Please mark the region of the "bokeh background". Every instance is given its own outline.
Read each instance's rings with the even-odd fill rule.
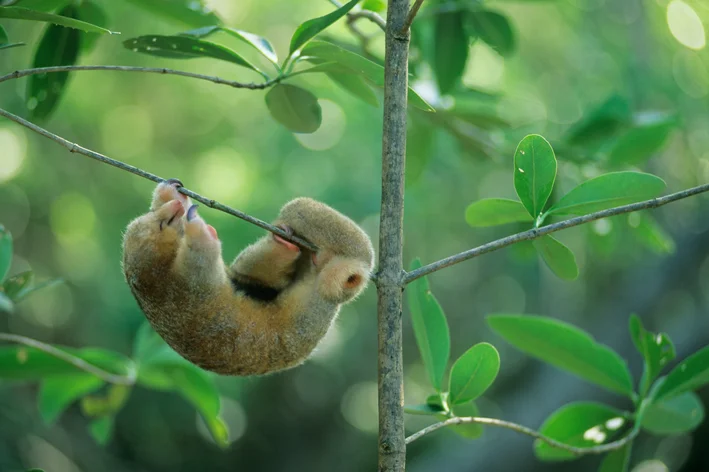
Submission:
[[[509,226],[483,230],[470,228],[463,219],[466,206],[482,197],[514,197],[511,156],[518,140],[530,132],[542,134],[561,150],[566,131],[613,94],[624,97],[635,108],[676,112],[681,121],[663,149],[641,168],[666,179],[670,192],[709,181],[709,61],[703,25],[709,28],[709,5],[701,0],[562,0],[539,2],[488,1],[485,5],[509,15],[517,36],[517,53],[504,58],[482,42],[472,44],[464,79],[471,96],[511,125],[503,129],[478,130],[493,151],[484,154],[437,130],[427,159],[412,158],[409,165],[420,167],[407,185],[405,224],[405,261],[418,257],[427,263],[521,229]],[[36,410],[36,385],[0,382],[0,471],[34,466],[53,472],[102,471],[363,471],[376,469],[376,293],[372,287],[357,302],[347,306],[313,358],[302,367],[261,378],[218,378],[224,416],[234,441],[226,451],[213,444],[192,407],[179,396],[136,388],[118,416],[112,440],[104,448],[91,439],[79,407],[70,408],[56,425],[45,427]],[[366,105],[315,73],[293,81],[317,94],[323,110],[323,126],[313,135],[294,135],[270,118],[262,91],[239,90],[178,77],[104,72],[74,73],[58,110],[43,126],[72,141],[164,177],[178,177],[192,190],[268,221],[289,198],[305,195],[325,201],[358,221],[376,241],[380,190],[381,109]],[[560,239],[574,250],[582,273],[574,282],[559,281],[524,244],[434,273],[429,280],[450,322],[454,358],[477,341],[493,342],[503,358],[500,377],[479,404],[482,414],[538,427],[547,415],[570,400],[599,400],[624,409],[628,402],[520,354],[486,328],[485,315],[496,312],[545,314],[578,325],[624,355],[637,379],[643,367],[626,331],[629,314],[638,313],[650,330],[667,332],[675,342],[680,359],[709,343],[709,227],[707,199],[701,196],[670,205],[652,213],[675,242],[676,251],[652,251],[629,230],[626,215],[558,233]],[[129,221],[147,209],[152,182],[76,155],[10,121],[0,120],[0,220],[12,233],[16,244],[12,273],[33,269],[39,278],[63,277],[67,283],[37,293],[22,303],[14,315],[0,318],[1,330],[76,347],[98,346],[130,354],[135,335],[144,320],[123,279],[120,266],[122,231]],[[472,442],[442,430],[412,444],[408,453],[410,471],[591,471],[600,458],[550,465],[535,460],[530,438],[488,427],[483,438]],[[189,28],[148,14],[130,2],[101,0],[112,28],[123,35],[103,37],[82,64],[161,65],[246,81],[258,80],[255,73],[210,60],[179,62],[138,55],[124,49],[120,40],[146,33],[172,34]],[[268,37],[284,54],[293,29],[303,21],[332,11],[327,1],[209,0],[227,24]],[[709,471],[709,423],[690,434],[660,438],[645,434],[637,441],[632,462],[655,460],[652,471]],[[0,52],[0,74],[31,66],[31,53],[44,26],[32,22],[0,21],[14,39],[30,45]],[[202,215],[219,231],[227,261],[262,233],[259,229],[222,213],[202,208]],[[422,403],[429,389],[406,311],[404,353],[407,403]],[[559,186],[564,190],[604,170],[597,161],[559,154]],[[25,79],[0,83],[0,107],[25,116]],[[425,66],[417,67],[414,84],[422,95],[439,105],[431,72]],[[357,41],[341,23],[329,35],[357,47]],[[685,5],[699,20],[699,29],[691,14],[669,15],[670,3]],[[407,430],[412,433],[431,421],[407,416]],[[374,58],[382,56],[381,36],[369,44]],[[699,393],[709,406],[709,389]],[[367,33],[377,28],[359,21]]]

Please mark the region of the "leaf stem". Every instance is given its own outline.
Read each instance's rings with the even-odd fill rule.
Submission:
[[[113,374],[97,367],[80,358],[70,354],[53,346],[24,336],[7,333],[0,333],[0,340],[25,345],[36,349],[46,353],[66,362],[81,370],[89,373],[109,383],[123,385],[131,385],[135,384],[137,374],[134,368],[129,371],[128,375],[125,376]]]
[[[583,224],[600,219],[627,213],[656,208],[673,202],[709,191],[709,184],[704,184],[661,197],[609,209],[573,218],[538,228],[532,229],[496,240],[445,258],[407,273],[403,283],[407,284],[423,276],[453,265],[503,248],[519,242],[536,239],[542,236],[558,231]]]

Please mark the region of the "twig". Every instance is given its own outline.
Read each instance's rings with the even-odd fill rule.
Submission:
[[[408,15],[404,24],[399,33],[403,35],[407,34],[418,12],[422,5],[424,0],[415,0],[415,2],[409,11]]]
[[[105,371],[88,362],[55,347],[24,336],[7,333],[0,333],[0,340],[21,344],[31,347],[44,352],[68,363],[79,369],[89,373],[109,383],[124,385],[131,385],[135,384],[136,378],[136,370],[132,368],[126,376],[118,375]]]
[[[518,233],[451,256],[409,272],[404,279],[405,285],[421,277],[447,267],[511,245],[523,241],[532,240],[551,233],[604,218],[637,211],[656,208],[669,203],[709,191],[709,183],[653,199],[613,208],[566,220],[560,222]]]
[[[618,440],[602,445],[591,447],[577,447],[566,444],[545,436],[538,432],[530,428],[514,423],[498,419],[481,417],[456,417],[437,423],[433,424],[417,432],[406,438],[407,445],[423,436],[441,428],[453,425],[468,424],[472,423],[503,427],[535,438],[544,442],[553,447],[562,449],[576,455],[602,454],[619,448],[633,440],[639,433],[639,429],[637,426],[632,429],[629,434]]]
[[[279,77],[260,83],[245,83],[228,80],[218,77],[164,68],[154,68],[131,66],[105,65],[67,65],[19,70],[0,77],[0,83],[10,80],[32,75],[48,73],[76,71],[111,71],[128,72],[151,73],[166,75],[175,75],[209,81],[218,84],[226,85],[235,88],[239,88],[255,90],[265,89],[281,81],[284,77]]]
[[[0,109],[0,115],[5,117],[66,147],[70,152],[80,154],[113,166],[152,181],[159,183],[167,180],[163,178],[138,168],[82,147],[44,129],[5,110]],[[269,224],[259,219],[210,199],[202,196],[181,186],[179,192],[211,208],[230,214],[273,233],[302,247],[317,252],[317,247],[311,243],[289,233],[278,227]]]
[[[347,18],[355,21],[361,18],[366,19],[376,24],[382,31],[386,31],[386,21],[380,15],[375,12],[367,10],[362,10],[355,12],[351,12],[347,14]],[[344,5],[337,0],[329,0],[329,2],[338,8],[342,7]]]

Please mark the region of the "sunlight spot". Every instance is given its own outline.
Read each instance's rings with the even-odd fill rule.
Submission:
[[[147,110],[139,106],[126,105],[117,107],[106,114],[101,123],[101,136],[103,148],[108,155],[115,156],[119,159],[142,155],[146,160],[151,152],[153,141],[153,121]]]
[[[256,172],[242,155],[234,149],[226,147],[218,147],[207,152],[198,159],[194,172],[196,177],[198,193],[208,194],[212,198],[228,205],[233,206],[242,205],[247,202],[252,192],[254,183],[257,179]]]
[[[26,139],[24,134],[21,130],[0,129],[0,165],[0,183],[8,181],[18,174],[23,164],[26,154]]]
[[[596,221],[592,223],[592,228],[594,232],[600,236],[605,236],[609,234],[612,230],[612,224],[609,220],[605,219],[601,219]]]
[[[612,431],[616,430],[622,426],[625,422],[625,419],[621,417],[615,417],[617,418],[612,418],[608,420],[605,424],[605,425],[607,429]]]
[[[350,387],[345,393],[341,402],[341,410],[344,417],[351,425],[360,430],[371,433],[376,433],[378,428],[377,407],[377,386],[376,382],[361,382]]]
[[[52,202],[50,209],[50,225],[54,234],[61,244],[70,244],[91,239],[93,235],[96,219],[95,211],[91,202],[86,196],[76,192],[68,192],[61,195]]]
[[[631,472],[669,472],[669,468],[661,461],[657,460],[647,460],[640,463],[633,468]]]
[[[600,444],[604,442],[606,438],[606,432],[602,431],[601,426],[595,426],[585,431],[583,437],[585,440],[594,442]]]
[[[700,19],[697,13],[691,6],[680,0],[674,0],[667,6],[667,21],[670,31],[677,41],[688,48],[697,50],[705,48],[706,40],[704,28]]]
[[[341,107],[335,103],[329,100],[318,100],[322,110],[322,124],[319,129],[313,133],[307,134],[295,133],[294,136],[305,148],[318,151],[326,150],[331,148],[339,142],[343,136],[346,124],[346,117]]]
[[[520,173],[524,173],[524,170],[522,168],[518,168],[518,170]]]

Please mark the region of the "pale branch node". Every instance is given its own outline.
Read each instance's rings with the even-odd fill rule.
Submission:
[[[226,85],[235,88],[258,90],[269,88],[281,81],[284,77],[279,77],[260,83],[245,83],[223,79],[223,78],[184,71],[162,68],[155,68],[131,66],[107,65],[68,65],[64,66],[58,66],[18,70],[0,77],[0,83],[10,80],[32,75],[49,73],[79,71],[110,71],[127,72],[150,73],[165,75],[174,75],[208,81],[218,84]]]
[[[410,29],[412,24],[422,5],[424,0],[416,0],[409,11],[408,15],[404,24],[401,30],[400,29],[400,34],[407,34]]]
[[[585,455],[606,453],[620,448],[633,440],[639,433],[639,428],[636,426],[625,436],[618,440],[609,443],[591,447],[576,447],[557,441],[542,434],[530,428],[514,423],[498,419],[481,417],[456,417],[437,423],[433,424],[413,434],[406,438],[407,445],[425,435],[444,427],[471,423],[502,427],[527,435],[544,442],[550,446],[567,451],[578,456]]]
[[[28,346],[46,353],[70,364],[77,368],[93,375],[111,384],[128,385],[133,385],[136,381],[136,374],[135,369],[131,369],[127,375],[118,375],[105,371],[86,361],[67,352],[50,345],[24,336],[7,333],[0,333],[0,341],[5,341]]]
[[[348,20],[355,21],[361,18],[367,19],[378,26],[382,31],[386,31],[386,20],[379,15],[375,12],[367,10],[362,10],[354,12],[350,12],[347,14]],[[337,8],[341,8],[344,4],[337,0],[327,0]]]
[[[637,211],[656,208],[672,202],[686,198],[709,191],[709,183],[664,196],[644,201],[617,207],[573,218],[538,228],[534,228],[523,232],[512,235],[448,257],[407,273],[404,279],[405,285],[421,277],[450,266],[481,255],[495,251],[519,242],[536,239],[545,235],[600,219]]]
[[[1,108],[0,115],[5,117],[63,146],[73,153],[78,153],[96,160],[158,183],[165,181],[166,179],[130,165],[90,150],[71,142]],[[253,224],[311,251],[317,251],[317,247],[311,243],[293,235],[276,226],[267,223],[259,219],[210,199],[202,196],[181,186],[178,191],[194,200],[201,203],[210,208],[221,211]]]

